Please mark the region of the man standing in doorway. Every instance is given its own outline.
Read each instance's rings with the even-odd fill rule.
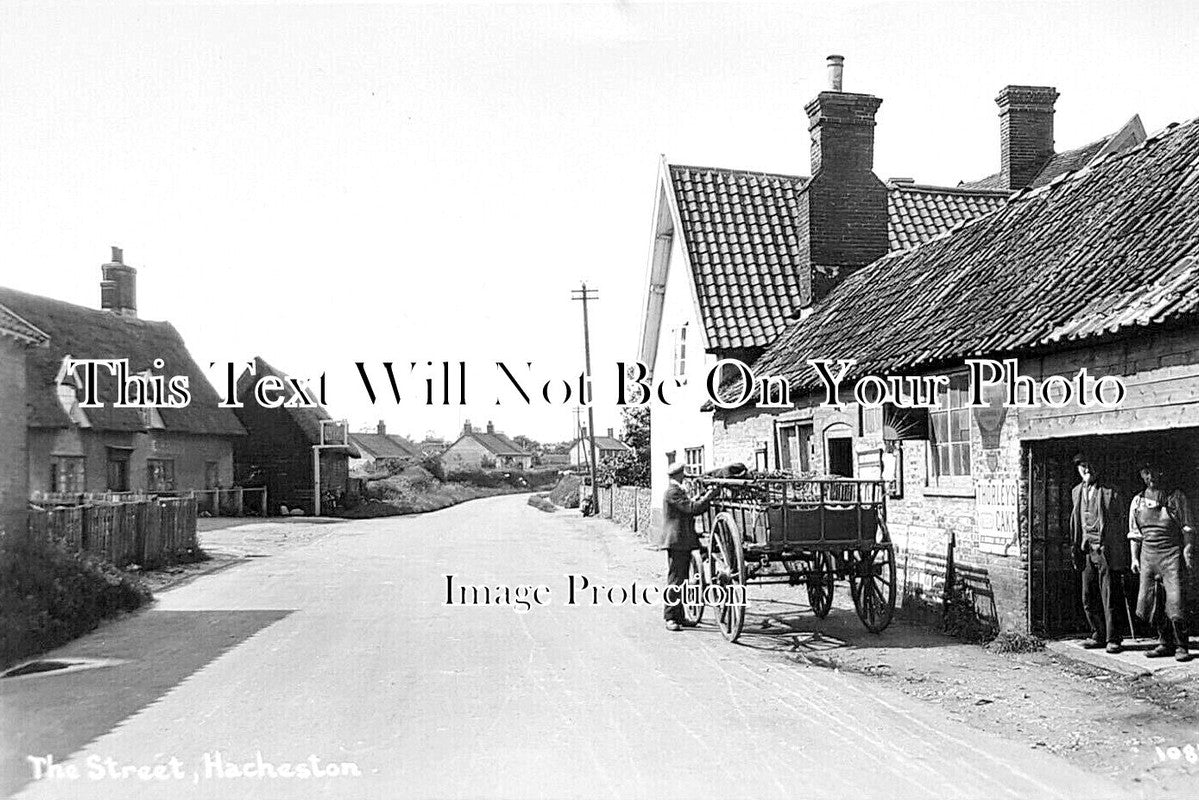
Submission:
[[[1073,459],[1082,482],[1074,490],[1070,529],[1076,569],[1082,572],[1082,604],[1093,634],[1081,645],[1088,649],[1105,647],[1108,653],[1119,653],[1122,648],[1121,608],[1124,602],[1123,574],[1129,567],[1129,549],[1127,545],[1127,512],[1117,490],[1104,482],[1089,458],[1081,454]]]
[[[670,467],[668,474],[670,482],[663,499],[663,547],[668,553],[667,586],[684,586],[688,580],[692,551],[699,548],[699,541],[695,531],[695,517],[705,512],[716,492],[715,488],[694,501],[681,483],[684,473],[684,465],[679,463]],[[683,605],[678,603],[664,605],[664,614],[667,630],[680,631],[684,623]]]

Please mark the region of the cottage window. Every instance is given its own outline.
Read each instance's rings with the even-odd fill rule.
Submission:
[[[700,475],[704,470],[704,448],[702,447],[688,448],[685,449],[685,470],[687,475]]]
[[[175,460],[161,459],[147,459],[147,471],[146,490],[151,492],[175,491]]]
[[[71,456],[55,456],[51,458],[50,469],[50,492],[78,493],[85,491],[85,457]]]
[[[776,442],[777,462],[780,469],[800,473],[811,472],[813,424],[793,424],[791,425],[780,425],[776,430]]]
[[[674,375],[680,377],[685,377],[686,373],[687,341],[688,324],[685,324],[675,331],[675,342]]]
[[[938,408],[930,413],[931,435],[930,453],[932,457],[931,474],[942,477],[969,477],[971,473],[970,416],[968,405],[968,378],[965,374],[952,377],[947,391],[941,393]]]

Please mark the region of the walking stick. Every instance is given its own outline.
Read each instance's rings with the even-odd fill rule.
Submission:
[[[1136,634],[1133,619],[1133,615],[1126,591],[1124,594],[1124,603],[1128,617],[1130,632],[1134,642],[1139,642],[1139,638]]]

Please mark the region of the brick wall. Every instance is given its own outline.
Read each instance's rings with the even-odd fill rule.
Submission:
[[[0,336],[0,529],[19,529],[24,523],[28,494],[28,480],[26,446],[26,366],[24,346],[11,338]]]

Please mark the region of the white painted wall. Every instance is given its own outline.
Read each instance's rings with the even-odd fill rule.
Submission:
[[[705,386],[707,374],[716,361],[716,357],[705,352],[707,343],[695,302],[688,265],[681,248],[680,238],[677,234],[670,251],[670,263],[664,299],[660,338],[653,374],[655,384],[675,377],[675,331],[686,324],[688,328],[686,371],[681,377],[687,385],[668,391],[669,406],[655,401],[651,409],[651,475],[653,491],[651,510],[655,526],[660,522],[661,499],[668,484],[666,452],[676,450],[676,462],[685,462],[685,449],[693,447],[704,447],[704,469],[713,469],[712,413],[699,410],[709,398]]]

